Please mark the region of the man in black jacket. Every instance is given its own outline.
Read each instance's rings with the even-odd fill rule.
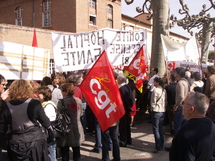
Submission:
[[[128,145],[126,144],[131,144],[132,142],[131,137],[130,120],[130,115],[129,115],[132,111],[132,107],[134,100],[131,89],[130,88],[126,83],[127,77],[124,75],[120,75],[117,77],[117,81],[119,85],[119,88],[121,96],[125,110],[125,115],[120,119],[119,126],[120,142],[120,146],[125,147]]]

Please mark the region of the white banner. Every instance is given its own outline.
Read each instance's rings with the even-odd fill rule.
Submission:
[[[185,61],[194,62],[198,64],[199,63],[200,55],[198,48],[198,47],[195,36],[194,36],[189,40],[185,43],[179,43],[174,41],[163,35],[161,35],[162,44],[164,53],[164,56],[166,61]]]
[[[101,29],[103,30],[98,30],[90,32],[82,33],[72,33],[68,34],[64,33],[56,33],[52,32],[53,52],[54,54],[55,68],[57,72],[70,71],[76,70],[87,69],[91,68],[94,63],[103,51],[106,50],[110,62],[112,66],[124,66],[129,65],[135,55],[144,44],[146,50],[146,38],[147,40],[146,30],[130,31],[125,31],[109,29]]]
[[[184,67],[182,68],[190,67],[190,71],[195,72],[200,72],[201,74],[201,71],[206,71],[208,65],[206,64],[202,64],[202,68],[201,65],[196,64],[198,63],[190,62],[180,61],[176,61],[176,67]]]
[[[11,80],[23,79],[32,80],[42,80],[43,77],[48,75],[49,68],[50,50],[28,46],[20,44],[12,43],[8,42],[0,41],[0,74],[2,74],[6,79]]]

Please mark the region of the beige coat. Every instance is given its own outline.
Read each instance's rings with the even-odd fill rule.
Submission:
[[[156,112],[165,112],[165,107],[167,103],[167,97],[166,90],[164,89],[160,86],[159,86],[155,88],[152,93],[151,98],[151,111]]]

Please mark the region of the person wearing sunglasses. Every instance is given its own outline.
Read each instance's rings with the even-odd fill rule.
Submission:
[[[173,139],[172,144],[170,150],[169,157],[170,161],[201,161],[205,160],[206,161],[215,160],[215,125],[211,119],[205,116],[209,106],[209,100],[207,96],[202,93],[198,92],[190,92],[186,97],[182,103],[182,108],[183,114],[187,121],[179,130],[178,132]]]

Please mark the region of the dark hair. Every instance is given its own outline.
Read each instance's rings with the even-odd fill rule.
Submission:
[[[153,72],[154,70],[157,74],[158,72],[158,68],[153,68]]]
[[[52,85],[52,81],[50,77],[46,76],[47,77],[44,77],[42,81],[42,85],[47,86],[48,85]]]
[[[211,74],[215,74],[215,70],[214,66],[207,66],[207,69]]]
[[[71,96],[75,95],[74,94],[74,85],[71,83],[65,83],[61,85],[61,88],[62,92],[67,92],[68,94],[66,95]]]
[[[173,73],[171,73],[170,78],[172,82],[176,81],[176,79]]]
[[[4,76],[0,74],[0,83],[3,83],[1,82],[6,81],[5,77]]]
[[[185,69],[182,67],[178,67],[174,70],[178,75],[179,73],[180,77],[184,78],[185,76]]]
[[[162,78],[156,77],[155,79],[154,77],[154,82],[158,82],[161,87],[165,86],[164,85],[164,82]]]
[[[201,80],[201,76],[199,72],[194,72],[193,75],[194,80],[197,81]]]
[[[38,94],[42,94],[44,97],[44,101],[48,101],[52,99],[52,93],[49,87],[45,86],[41,86],[43,87],[39,87],[38,90]]]

